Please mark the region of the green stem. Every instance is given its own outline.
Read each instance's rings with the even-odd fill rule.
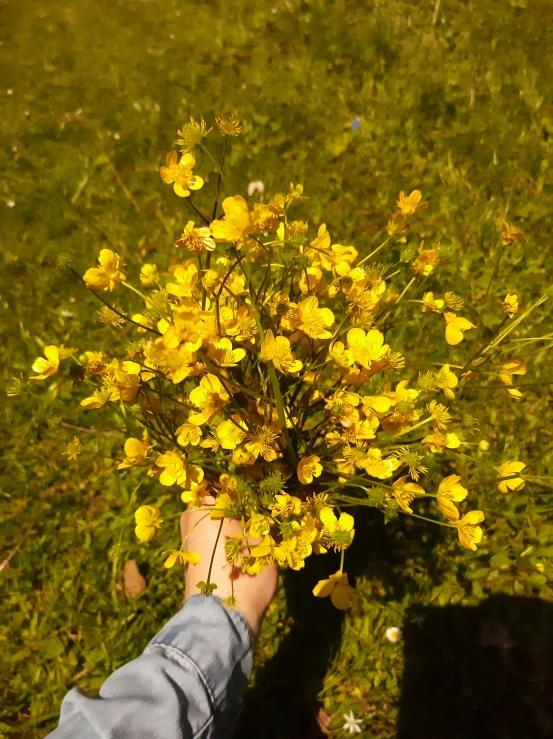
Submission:
[[[211,581],[211,576],[214,559],[223,524],[224,522],[224,517],[220,523],[218,531],[211,556],[210,564],[209,566],[207,578],[207,584],[209,585]]]

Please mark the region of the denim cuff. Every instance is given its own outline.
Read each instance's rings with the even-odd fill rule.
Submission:
[[[238,714],[240,699],[245,689],[252,667],[252,649],[254,638],[244,616],[237,610],[230,610],[222,604],[221,599],[216,596],[195,595],[188,599],[185,605],[161,630],[146,647],[145,654],[162,651],[166,658],[189,668],[193,666],[209,697],[215,730],[223,734],[231,728]]]

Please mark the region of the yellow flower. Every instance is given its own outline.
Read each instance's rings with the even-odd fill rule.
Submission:
[[[68,457],[68,459],[74,461],[80,453],[81,449],[82,449],[82,445],[79,439],[75,436],[73,440],[68,445],[65,452],[62,453]]]
[[[248,435],[245,446],[246,450],[252,454],[256,458],[260,455],[267,461],[274,461],[277,457],[277,450],[275,444],[278,434],[264,426],[252,433]]]
[[[277,230],[279,226],[279,217],[285,214],[285,209],[273,204],[258,204],[260,203],[254,205],[254,209],[252,213],[252,221],[255,225],[257,231],[273,230]]]
[[[345,345],[340,340],[331,344],[329,347],[328,359],[335,363],[338,367],[347,368],[351,366],[354,362],[353,354],[350,350],[345,348]]]
[[[350,272],[352,264],[358,258],[358,251],[352,246],[347,246],[336,244],[331,247],[330,263],[332,272],[334,277],[344,277]]]
[[[524,462],[514,460],[512,461],[508,461],[495,468],[499,474],[500,477],[505,477],[522,471],[526,466]],[[525,481],[519,477],[514,477],[511,479],[503,480],[498,483],[498,488],[503,494],[513,491],[521,490],[525,486]]]
[[[438,431],[426,436],[422,439],[422,443],[426,444],[429,448],[432,453],[437,453],[443,451],[447,444],[447,439],[446,435]]]
[[[299,323],[298,328],[303,331],[306,335],[314,339],[327,339],[333,335],[326,329],[333,324],[335,319],[331,310],[327,308],[318,308],[318,298],[314,296],[305,299],[298,304],[297,309],[297,316]]]
[[[518,312],[519,308],[518,302],[518,298],[516,294],[507,294],[503,302],[502,306],[505,312],[510,319]]]
[[[321,511],[319,517],[324,527],[323,533],[331,538],[331,542],[336,549],[346,549],[352,542],[355,534],[354,523],[354,519],[349,513],[341,513],[338,519],[332,509],[326,505]]]
[[[300,499],[285,493],[275,495],[275,502],[269,505],[269,507],[274,515],[283,516],[300,515],[302,504]]]
[[[348,578],[346,573],[338,571],[327,579],[319,581],[313,589],[313,594],[317,597],[325,598],[329,596],[333,605],[340,610],[347,610],[354,601],[354,589],[348,583]]]
[[[182,147],[180,152],[185,153],[189,151],[201,142],[202,138],[208,135],[212,129],[208,129],[205,122],[202,117],[200,123],[198,123],[191,116],[190,123],[184,124],[183,128],[178,130],[177,133],[180,138],[176,140],[176,144]]]
[[[268,535],[274,522],[272,518],[259,513],[253,514],[248,525],[248,531],[249,535],[255,538],[264,537]]]
[[[172,283],[167,283],[165,287],[167,292],[175,296],[188,298],[192,297],[193,292],[197,281],[199,272],[198,267],[194,260],[190,260],[185,264],[179,265],[170,269],[176,280],[176,284]]]
[[[458,383],[458,379],[454,373],[450,371],[448,363],[439,370],[435,377],[436,386],[441,389],[442,389],[447,398],[451,400],[455,398],[452,388],[456,387]]]
[[[317,238],[310,243],[310,246],[315,248],[319,250],[326,251],[330,248],[331,243],[331,239],[330,235],[327,230],[326,224],[321,224],[318,230]]]
[[[434,299],[434,295],[433,292],[428,292],[423,295],[422,303],[423,301],[423,312],[428,311],[437,312],[441,312],[444,307],[444,300],[440,299]]]
[[[437,250],[434,249],[424,250],[424,242],[422,240],[418,250],[418,254],[413,262],[412,267],[416,274],[427,276],[431,273],[438,261],[439,257]]]
[[[142,505],[135,511],[135,523],[136,521],[135,534],[140,541],[147,542],[151,541],[154,537],[158,529],[160,529],[163,521],[160,517],[160,513],[158,509],[151,505]]]
[[[234,449],[243,442],[247,435],[247,429],[244,422],[238,415],[234,416],[233,415],[234,421],[228,420],[221,421],[217,427],[216,432],[217,437],[219,440],[223,449],[232,450]]]
[[[415,497],[425,496],[425,490],[419,485],[413,482],[405,482],[410,478],[406,475],[397,479],[393,484],[393,495],[402,510],[407,513],[412,514],[413,512],[410,504]]]
[[[525,362],[522,360],[510,360],[502,365],[499,375],[502,382],[507,385],[512,385],[513,375],[525,375],[527,370]]]
[[[114,396],[112,389],[105,387],[94,391],[93,395],[82,400],[80,404],[84,409],[96,409],[101,407],[111,400],[116,400],[118,394]]]
[[[296,359],[291,349],[289,339],[283,336],[274,336],[273,331],[270,329],[266,331],[265,339],[261,344],[261,352],[263,360],[267,362],[272,361],[276,369],[283,373],[297,373],[302,369],[303,365],[301,361]]]
[[[225,214],[223,219],[213,221],[210,226],[211,234],[216,241],[221,241],[225,242],[238,241],[255,230],[255,225],[252,220],[246,201],[241,195],[226,198],[221,205]]]
[[[141,269],[140,276],[139,275],[141,284],[145,287],[151,287],[155,286],[158,276],[157,266],[154,264],[144,264]]]
[[[174,183],[173,188],[175,193],[180,197],[185,197],[189,196],[191,190],[198,190],[203,186],[204,182],[202,178],[194,175],[192,170],[195,164],[195,158],[189,153],[183,154],[178,164],[178,155],[176,151],[171,151],[166,158],[166,166],[160,167],[160,174],[164,182],[168,184]]]
[[[474,324],[462,317],[450,312],[446,312],[444,316],[446,323],[446,327],[445,334],[446,340],[449,345],[457,345],[463,340],[465,331],[475,328]]]
[[[241,348],[234,349],[231,340],[227,338],[223,338],[216,342],[211,342],[208,347],[208,353],[211,359],[220,367],[235,367],[246,355],[246,351]]]
[[[125,459],[118,465],[118,469],[125,469],[138,464],[144,460],[147,456],[148,452],[147,436],[146,435],[144,441],[132,437],[126,440],[124,445],[125,455]]]
[[[481,527],[476,524],[483,521],[485,517],[483,512],[479,510],[475,510],[467,513],[459,520],[455,522],[457,526],[459,539],[462,546],[473,551],[477,549],[476,545],[481,541],[483,533]]]
[[[233,502],[229,494],[224,491],[217,496],[215,505],[213,509],[211,510],[209,515],[212,520],[220,520],[226,517],[228,517],[229,511],[233,503]]]
[[[36,376],[31,376],[30,379],[37,380],[43,380],[57,373],[59,369],[59,362],[73,354],[78,350],[74,349],[66,349],[63,344],[58,347],[54,345],[49,345],[44,348],[45,357],[38,357],[32,365],[32,370],[39,374]]]
[[[323,279],[323,271],[318,267],[309,267],[306,269],[302,270],[298,284],[302,293],[306,294],[310,292],[317,292],[324,291],[326,287],[326,283]]]
[[[186,482],[186,469],[184,457],[173,451],[169,451],[157,457],[155,461],[155,466],[164,468],[159,479],[160,483],[165,486],[170,486],[174,484],[181,484]]]
[[[409,216],[428,207],[428,203],[420,203],[423,194],[418,190],[413,190],[410,195],[406,196],[401,190],[397,204],[403,216]]]
[[[196,552],[184,552],[180,550],[170,550],[170,555],[164,563],[165,568],[172,568],[176,563],[197,565],[200,560],[200,555]]]
[[[505,219],[502,219],[500,226],[501,232],[502,244],[505,246],[512,244],[515,241],[523,234],[518,228],[507,223]]]
[[[125,275],[119,271],[119,267],[125,266],[118,254],[109,249],[102,249],[98,258],[99,268],[91,268],[87,270],[83,277],[86,287],[94,289],[113,290],[117,284],[126,280]]]
[[[186,447],[187,445],[196,446],[200,443],[202,435],[201,431],[198,427],[188,423],[186,423],[176,428],[177,442],[180,446]]]
[[[200,412],[191,414],[188,419],[188,422],[194,425],[202,425],[210,422],[215,415],[229,402],[230,398],[220,381],[215,375],[207,374],[201,379],[199,387],[193,389],[190,394],[190,402],[200,410]]]
[[[211,235],[210,229],[207,227],[194,228],[194,221],[189,221],[186,226],[181,237],[173,244],[179,248],[185,248],[200,254],[203,250],[213,251],[216,245]]]
[[[300,460],[297,466],[297,474],[298,478],[302,484],[311,484],[314,477],[318,477],[321,475],[323,468],[320,462],[320,458],[315,455],[305,457]]]
[[[450,520],[456,520],[458,517],[457,509],[452,505],[452,501],[459,502],[465,499],[468,494],[468,490],[459,483],[461,477],[457,475],[451,475],[441,480],[437,493],[437,502],[444,516]]]
[[[293,183],[290,183],[289,188],[289,192],[286,196],[285,200],[287,204],[291,203],[304,201],[308,199],[307,197],[303,195],[303,185],[299,184],[294,186]]]
[[[389,351],[389,345],[383,344],[384,336],[380,331],[373,329],[366,332],[360,328],[353,328],[348,331],[347,338],[347,345],[355,361],[366,369],[370,369],[372,362],[381,359]]]

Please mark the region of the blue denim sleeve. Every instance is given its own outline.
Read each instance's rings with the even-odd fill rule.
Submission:
[[[181,611],[173,617],[151,641],[141,656],[118,669],[102,684],[98,697],[87,697],[77,689],[69,690],[62,703],[59,727],[47,736],[55,739],[221,739],[228,735],[238,714],[240,698],[246,686],[252,663],[252,635],[241,612],[228,610],[217,597],[197,595],[189,599]]]

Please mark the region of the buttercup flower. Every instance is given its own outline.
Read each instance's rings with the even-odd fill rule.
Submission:
[[[513,243],[522,235],[522,231],[510,224],[503,218],[500,225],[502,243],[504,247]]]
[[[160,483],[165,486],[169,486],[186,482],[186,468],[184,458],[176,452],[169,451],[156,458],[155,462],[156,466],[164,468],[159,479]]]
[[[135,522],[136,520],[135,534],[140,541],[147,542],[151,541],[154,537],[156,533],[161,527],[163,521],[160,517],[160,512],[155,506],[149,505],[141,505],[135,513]]]
[[[189,196],[191,190],[198,190],[203,186],[204,182],[201,177],[194,175],[192,170],[195,164],[195,158],[189,153],[184,153],[178,163],[178,155],[176,151],[171,151],[166,158],[166,166],[160,167],[160,174],[164,182],[168,184],[174,183],[173,186],[174,192],[180,197],[185,197]]]
[[[223,201],[222,206],[225,215],[223,219],[213,221],[210,226],[211,234],[216,241],[222,241],[227,242],[240,240],[255,230],[255,226],[252,220],[246,201],[242,196],[236,195],[237,196],[227,198]]]
[[[125,459],[118,465],[118,469],[125,469],[136,465],[143,461],[146,457],[148,452],[147,437],[143,441],[131,437],[125,441],[124,449],[125,451]]]
[[[475,327],[470,321],[451,312],[447,312],[443,315],[446,321],[446,328],[445,335],[447,343],[451,345],[457,345],[464,339],[464,332]]]
[[[481,541],[483,534],[481,527],[478,524],[483,521],[485,517],[483,512],[479,510],[475,510],[469,512],[456,522],[460,543],[465,548],[476,552],[477,544]]]
[[[193,413],[188,417],[188,422],[194,425],[202,425],[208,423],[229,401],[229,396],[220,381],[215,375],[207,374],[201,379],[199,387],[193,389],[190,394],[190,402],[195,406],[200,409],[198,413]]]
[[[313,589],[313,594],[317,597],[325,598],[329,596],[333,605],[340,610],[347,610],[354,601],[355,591],[348,583],[348,578],[346,573],[338,571],[327,579],[322,580],[317,583]]]
[[[449,364],[443,366],[435,376],[436,386],[441,389],[442,389],[447,398],[454,399],[455,395],[451,389],[456,387],[458,383],[458,379],[454,373],[450,371]]]
[[[299,323],[298,328],[303,331],[306,335],[314,339],[323,339],[330,338],[332,334],[326,329],[334,323],[334,315],[329,308],[318,308],[318,298],[313,296],[305,299],[298,304],[297,311],[298,319]]]
[[[503,302],[502,306],[509,319],[513,318],[516,313],[518,312],[519,308],[518,302],[518,298],[516,294],[507,294]]]
[[[60,361],[74,354],[78,350],[74,349],[66,349],[63,344],[59,347],[52,345],[46,346],[44,350],[45,357],[38,357],[32,365],[32,370],[38,375],[29,377],[34,380],[43,380],[57,373],[59,369],[59,365]]]
[[[186,552],[179,550],[171,550],[170,555],[164,563],[164,568],[169,568],[173,567],[175,563],[184,564],[190,564],[195,565],[199,563],[200,559],[199,553],[195,552]]]
[[[497,471],[500,477],[504,477],[515,474],[522,471],[527,466],[523,462],[515,460],[511,461],[508,461],[495,468]],[[521,477],[514,477],[510,479],[503,480],[498,483],[498,489],[503,493],[514,492],[522,489],[526,483]]]
[[[397,479],[393,484],[393,495],[402,510],[407,513],[412,514],[413,512],[410,504],[415,497],[421,497],[426,495],[425,490],[419,485],[411,481],[406,482],[410,478],[406,475]]]
[[[144,264],[141,269],[140,276],[139,275],[141,284],[145,287],[153,287],[156,283],[158,276],[157,266],[154,264]]]
[[[66,451],[62,453],[67,456],[69,460],[75,461],[77,457],[80,453],[82,448],[82,445],[78,437],[75,436],[71,442],[67,446]]]
[[[288,373],[291,374],[299,372],[304,365],[301,361],[296,359],[291,349],[289,339],[283,336],[279,336],[275,337],[271,329],[266,332],[265,339],[261,344],[261,352],[262,356],[265,361],[272,361],[276,369],[284,374]]]
[[[193,221],[189,221],[184,229],[182,236],[174,243],[175,247],[188,249],[197,253],[201,253],[205,250],[209,251],[213,251],[216,245],[211,235],[210,227],[202,227],[196,228]]]
[[[347,338],[347,342],[348,348],[356,362],[366,369],[370,369],[372,362],[380,359],[386,354],[389,349],[389,345],[383,344],[384,338],[383,334],[379,331],[374,329],[367,332],[360,328],[353,328],[348,331]]]
[[[413,190],[408,197],[401,190],[397,204],[403,216],[407,216],[411,215],[428,207],[428,203],[420,203],[423,194],[418,190]]]
[[[437,493],[437,502],[444,516],[450,520],[455,520],[459,517],[456,507],[452,505],[452,501],[459,502],[465,499],[469,491],[460,484],[461,477],[457,475],[451,475],[441,480]]]
[[[323,468],[320,462],[320,458],[315,455],[305,457],[300,460],[297,466],[297,472],[298,478],[302,484],[311,484],[314,477],[318,477],[321,475]]]
[[[94,289],[113,290],[117,284],[126,281],[126,277],[118,268],[125,266],[118,254],[109,249],[101,249],[98,261],[99,263],[99,268],[90,268],[84,274],[83,279],[87,287]]]

